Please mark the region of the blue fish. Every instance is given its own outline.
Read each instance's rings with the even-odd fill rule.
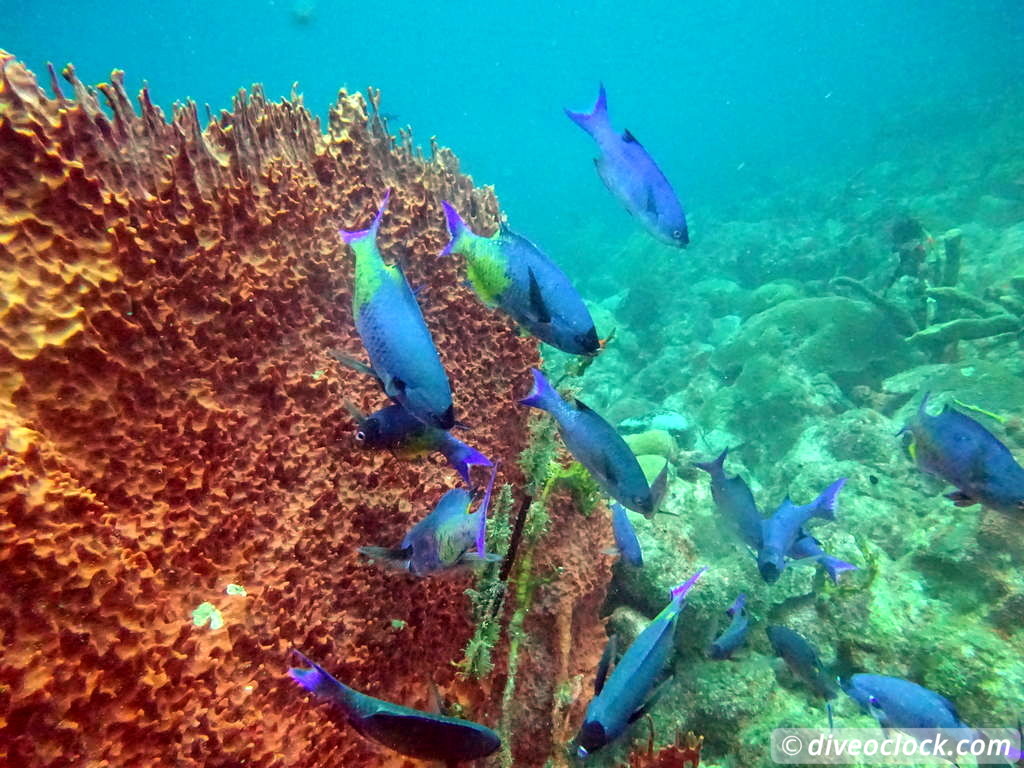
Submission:
[[[504,223],[492,237],[479,236],[470,229],[450,203],[442,201],[451,240],[441,254],[457,253],[465,256],[469,281],[480,299],[489,306],[498,306],[517,323],[542,341],[570,354],[591,355],[599,351],[600,345],[593,320],[584,302],[568,278],[553,261],[528,240],[513,232]]]
[[[968,506],[978,503],[1003,512],[1018,513],[1024,511],[1024,470],[1003,443],[978,422],[946,405],[938,416],[932,416],[927,413],[929,395],[925,394],[921,402],[915,420],[901,431],[912,434],[911,455],[923,471],[937,476],[956,487],[957,491],[947,495],[959,506]]]
[[[798,633],[784,626],[770,625],[765,629],[775,653],[782,658],[795,676],[807,683],[815,693],[826,701],[826,707],[830,729],[833,727],[833,715],[830,701],[837,697],[836,687],[833,679],[825,670],[815,647]]]
[[[377,450],[388,450],[401,459],[419,458],[433,452],[440,452],[458,472],[466,483],[470,483],[470,466],[492,466],[492,462],[478,451],[454,437],[451,433],[426,424],[414,417],[399,404],[392,404],[369,415],[362,414],[353,407],[348,408],[357,422],[355,438],[357,444],[363,448]]]
[[[954,705],[943,696],[917,684],[903,679],[889,676],[862,673],[852,675],[848,680],[841,683],[842,689],[859,704],[864,712],[873,716],[883,728],[968,728],[959,717]]]
[[[757,551],[761,548],[762,534],[762,517],[749,487],[740,476],[726,477],[724,463],[728,454],[728,449],[724,449],[716,459],[710,462],[695,462],[694,466],[708,473],[711,477],[711,488],[712,496],[718,510],[729,525],[746,545]]]
[[[645,149],[628,130],[619,135],[612,127],[608,115],[606,93],[602,83],[593,112],[583,113],[565,110],[568,117],[594,138],[600,150],[600,155],[594,162],[598,173],[605,185],[635,218],[657,239],[667,244],[683,248],[689,243],[688,230],[684,211],[668,180]]]
[[[611,505],[612,525],[616,546],[612,553],[619,554],[624,562],[631,566],[639,568],[643,566],[642,550],[634,528],[629,518],[627,510],[620,504],[616,502]]]
[[[408,531],[398,548],[362,547],[358,550],[364,555],[378,560],[419,577],[463,566],[477,565],[502,560],[500,555],[486,553],[486,536],[487,512],[497,470],[495,465],[479,509],[474,513],[468,512],[473,497],[470,491],[463,489],[452,489],[445,493],[432,512]]]
[[[803,532],[803,527],[811,518],[816,517],[828,520],[835,520],[836,496],[847,481],[844,477],[833,483],[810,504],[797,506],[787,497],[773,515],[762,521],[762,544],[758,554],[758,569],[764,580],[769,584],[777,581],[786,567],[785,558]]]
[[[424,423],[447,431],[456,423],[450,384],[414,294],[400,268],[384,263],[377,244],[377,235],[390,195],[388,190],[370,227],[360,231],[338,231],[355,255],[355,278],[353,294],[353,313],[357,331],[369,356],[372,370],[382,383],[387,395]]]
[[[655,515],[664,483],[667,482],[667,464],[652,490],[635,455],[623,439],[608,422],[580,401],[567,402],[558,394],[539,370],[531,369],[534,381],[533,388],[528,396],[519,402],[523,405],[548,411],[556,420],[559,432],[572,455],[589,471],[602,489],[627,508],[649,517]]]
[[[296,651],[296,653],[309,668],[290,668],[288,674],[293,680],[308,691],[328,700],[342,712],[350,725],[363,736],[407,756],[420,759],[441,761],[450,766],[484,757],[493,753],[500,747],[501,741],[497,733],[488,727],[468,720],[425,712],[371,697],[357,691],[334,678],[319,665]]]
[[[576,738],[578,745],[578,756],[584,758],[607,745],[623,734],[628,726],[648,711],[657,698],[661,688],[652,696],[648,696],[673,650],[675,629],[679,615],[685,606],[686,595],[707,568],[701,568],[691,578],[671,590],[669,603],[634,640],[609,676],[607,675],[615,647],[614,637],[609,643],[597,672],[594,697],[588,705],[584,721]]]
[[[739,476],[727,477],[724,470],[724,462],[728,453],[727,448],[712,462],[698,462],[693,465],[710,474],[712,496],[721,515],[742,541],[756,553],[762,551],[763,519],[748,485]],[[826,554],[816,539],[800,527],[786,557],[792,561],[809,562],[814,561],[822,565],[834,583],[838,583],[839,576],[843,571],[854,570],[858,567]]]
[[[722,660],[730,658],[733,652],[739,648],[746,640],[749,629],[749,619],[746,609],[746,595],[741,592],[734,603],[727,611],[727,615],[731,617],[731,623],[724,632],[712,642],[709,651],[710,658],[717,660]]]

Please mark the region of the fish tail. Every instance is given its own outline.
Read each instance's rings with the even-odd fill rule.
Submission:
[[[814,516],[829,520],[835,520],[835,511],[838,503],[837,498],[840,491],[846,483],[846,478],[840,478],[823,491],[814,502]]]
[[[449,435],[442,445],[440,449],[450,464],[455,468],[466,483],[470,482],[470,466],[492,466],[492,462],[484,455],[467,444]]]
[[[671,589],[670,593],[671,599],[675,600],[684,598],[688,591],[692,588],[699,578],[708,569],[706,566],[700,568],[694,575],[684,582]]]
[[[476,537],[477,553],[480,558],[487,558],[486,543],[487,513],[495,481],[498,466],[495,463],[492,467],[492,471],[485,491],[484,498],[478,510],[480,517],[480,522]]]
[[[369,228],[363,230],[353,231],[339,230],[339,234],[342,240],[347,244],[351,244],[366,239],[375,240],[380,227],[382,217],[387,207],[390,197],[391,191],[389,187],[385,192],[379,208]]]
[[[533,387],[528,396],[520,401],[521,405],[538,408],[542,410],[551,411],[555,409],[560,401],[559,396],[542,372],[532,367],[531,372],[533,376]]]
[[[467,240],[475,235],[462,218],[452,204],[442,199],[441,204],[444,210],[446,223],[450,237],[449,242],[438,256],[445,256],[461,251],[466,244]]]
[[[839,577],[842,572],[853,570],[857,570],[858,566],[831,556],[826,555],[820,558],[819,562],[825,569],[834,584],[839,584]]]
[[[597,100],[592,111],[588,113],[565,110],[567,116],[589,134],[593,136],[602,127],[608,124],[607,103],[605,89],[602,82],[599,87],[599,92]]]
[[[309,668],[295,667],[288,669],[288,675],[298,684],[307,690],[319,696],[331,698],[337,698],[346,691],[346,687],[315,662],[297,650],[292,650]]]
[[[692,465],[706,472],[714,477],[724,473],[724,465],[729,449],[725,448],[715,460],[708,462],[694,462]]]

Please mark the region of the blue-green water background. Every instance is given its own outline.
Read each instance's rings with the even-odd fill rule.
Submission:
[[[613,243],[635,232],[633,224],[595,177],[590,140],[565,118],[561,108],[590,109],[600,79],[607,85],[614,125],[631,130],[657,158],[690,212],[692,237],[699,247],[702,214],[777,193],[790,180],[850,174],[888,150],[877,138],[912,127],[914,111],[942,107],[943,121],[961,120],[968,125],[981,112],[1020,89],[1024,64],[1024,6],[1017,0],[942,0],[831,2],[812,0],[714,0],[698,3],[658,0],[553,4],[541,1],[501,4],[476,2],[359,4],[316,0],[265,2],[177,2],[154,3],[25,3],[5,14],[0,44],[43,75],[46,62],[74,62],[84,82],[104,81],[114,67],[124,69],[133,89],[148,80],[155,101],[166,106],[187,98],[225,109],[237,88],[260,81],[272,97],[286,96],[296,80],[311,110],[324,116],[339,87],[383,89],[383,110],[396,116],[391,125],[410,124],[421,142],[433,135],[455,150],[477,182],[495,185],[513,226],[537,241],[571,271],[595,266],[587,254],[594,239]],[[923,140],[941,126],[919,124]]]

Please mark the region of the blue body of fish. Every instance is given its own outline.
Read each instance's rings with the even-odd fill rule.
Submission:
[[[496,304],[521,326],[542,341],[571,354],[595,354],[600,346],[593,320],[584,302],[568,278],[551,259],[532,243],[503,225],[492,237],[479,236],[472,232],[451,204],[442,202],[451,239],[444,253],[460,253],[466,257],[468,278],[480,298],[487,304]]]
[[[688,580],[671,590],[671,601],[646,628],[637,636],[589,704],[577,739],[579,756],[583,758],[607,745],[623,734],[628,726],[645,711],[645,702],[657,678],[662,672],[673,648],[675,627],[679,616],[685,605],[686,595],[706,569],[702,568]]]
[[[347,720],[357,732],[404,755],[425,760],[436,760],[451,765],[484,757],[493,753],[500,747],[500,738],[495,731],[472,721],[430,713],[395,704],[363,694],[338,681],[318,664],[299,654],[309,668],[290,668],[289,675],[294,681],[307,690],[330,701],[343,712]]]
[[[341,236],[354,252],[356,262],[353,307],[356,328],[370,359],[371,367],[381,381],[388,396],[421,421],[444,430],[451,429],[455,422],[450,384],[416,299],[400,269],[384,262],[377,245],[376,238],[389,197],[389,191],[369,229],[360,231],[339,231]]]
[[[689,242],[688,230],[684,211],[670,183],[647,151],[628,130],[620,134],[612,128],[608,115],[605,89],[601,84],[597,101],[591,113],[582,113],[566,110],[566,115],[595,139],[601,155],[594,160],[598,173],[605,185],[635,218],[658,240],[677,247],[685,247]]]
[[[884,728],[963,728],[968,727],[961,721],[953,704],[943,696],[915,683],[900,678],[871,674],[855,674],[842,684],[843,690],[860,705],[863,711],[874,716]]]
[[[531,369],[535,384],[529,396],[520,403],[547,411],[555,418],[560,433],[569,451],[591,474],[602,489],[628,509],[650,516],[655,513],[657,501],[635,455],[624,440],[606,420],[579,401],[567,402],[554,389],[540,371]]]
[[[746,595],[741,593],[726,613],[732,618],[730,624],[722,634],[712,642],[709,651],[709,655],[712,659],[719,660],[728,659],[745,641],[749,631],[749,619],[746,609]]]
[[[1024,511],[1024,470],[1003,443],[977,421],[947,406],[936,416],[929,415],[926,410],[929,397],[925,395],[921,402],[915,420],[905,428],[914,438],[913,451],[917,463],[924,471],[940,477],[959,490],[949,495],[959,507],[978,503],[1004,512],[1017,513]]]
[[[770,584],[777,581],[786,565],[785,558],[800,537],[804,526],[811,518],[816,517],[828,520],[834,520],[837,495],[845,483],[845,478],[841,478],[833,483],[810,504],[797,506],[787,497],[772,516],[762,521],[762,544],[758,554],[758,569],[765,581]]]
[[[628,511],[620,504],[614,502],[611,506],[613,531],[616,547],[623,561],[634,567],[642,567],[643,563],[642,550],[634,528],[628,516]]]

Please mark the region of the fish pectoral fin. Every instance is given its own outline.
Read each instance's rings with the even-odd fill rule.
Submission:
[[[622,134],[622,138],[624,142],[629,143],[639,144],[638,140],[635,137],[628,129],[625,129]]]
[[[399,568],[404,569],[412,555],[412,547],[396,548],[392,548],[372,546],[359,547],[360,554],[370,558]]]
[[[534,272],[532,268],[528,268],[529,282],[529,296],[531,312],[538,323],[550,323],[551,319],[551,314],[549,309],[545,303],[538,283]]]
[[[641,707],[640,707],[630,715],[628,722],[632,723],[644,715],[648,713],[651,709],[664,694],[673,678],[671,675],[660,683],[651,694]]]
[[[612,183],[607,171],[606,165],[602,156],[593,160],[598,174],[605,186],[610,189],[614,189],[614,185]]]
[[[611,636],[604,650],[597,669],[594,686],[595,696],[600,694],[617,651],[617,634]]]
[[[605,452],[602,456],[602,473],[611,485],[617,485],[618,481],[617,473],[609,455]]]
[[[648,188],[647,193],[647,198],[645,206],[646,211],[656,217],[658,215],[657,204],[654,194],[653,188]]]
[[[959,490],[946,494],[946,497],[952,500],[957,507],[968,507],[978,503],[978,500]]]
[[[342,365],[356,372],[371,376],[384,389],[385,385],[381,378],[372,367],[352,357],[347,355],[336,349],[330,349],[327,354]]]

